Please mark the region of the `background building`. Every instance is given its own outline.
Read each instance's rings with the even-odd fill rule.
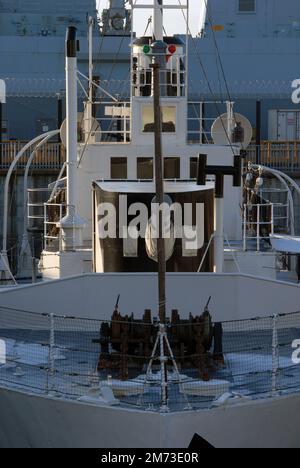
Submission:
[[[88,73],[87,15],[95,18],[94,41],[94,74],[106,89],[125,98],[129,97],[129,55],[131,20],[129,11],[124,8],[125,0],[110,0],[110,8],[102,11],[99,19],[95,0],[1,0],[0,8],[0,77],[6,80],[8,97],[3,126],[3,139],[27,140],[44,130],[56,128],[60,120],[58,100],[64,98],[65,89],[64,76],[64,39],[66,27],[74,24],[78,29],[81,46],[79,57],[79,70]],[[283,3],[277,0],[202,0],[207,7],[198,37],[190,39],[189,49],[190,59],[190,99],[199,100],[231,99],[236,102],[235,110],[247,116],[255,129],[260,125],[262,139],[296,140],[300,139],[300,113],[269,114],[269,110],[298,111],[300,107],[293,104],[291,98],[291,82],[300,77],[299,64],[300,44],[300,13],[298,0],[287,0]],[[261,124],[259,120],[258,109],[261,113]],[[208,108],[206,116],[211,117]],[[202,10],[199,5],[199,18]]]
[[[299,1],[295,0],[233,0],[204,0],[207,6],[205,20],[198,39],[190,44],[190,53],[193,58],[190,62],[190,72],[196,95],[208,99],[212,97],[200,66],[198,56],[209,80],[213,96],[228,99],[228,94],[236,103],[235,110],[247,116],[255,129],[257,125],[256,102],[261,102],[261,139],[300,140],[300,113],[290,113],[276,121],[272,115],[269,121],[269,110],[289,110],[293,112],[299,111],[300,107],[292,104],[292,81],[300,77],[299,63],[300,43],[300,14]]]
[[[113,22],[104,11],[105,38],[101,37],[96,8],[96,0],[26,0],[1,0],[0,5],[0,77],[5,80],[7,87],[7,105],[5,110],[3,140],[8,139],[28,140],[44,131],[56,128],[59,122],[58,101],[61,97],[64,101],[65,90],[64,63],[64,39],[67,27],[73,25],[77,27],[80,42],[79,69],[87,75],[88,69],[87,19],[90,15],[95,19],[94,40],[94,74],[104,81],[109,80],[110,91],[124,92],[124,84],[129,72],[129,39],[130,23],[128,17],[117,16],[119,21]]]

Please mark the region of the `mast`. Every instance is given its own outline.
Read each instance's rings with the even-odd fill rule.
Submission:
[[[77,32],[75,27],[70,27],[67,32],[66,45],[66,92],[67,96],[66,101],[67,127],[67,180],[68,184],[67,193],[67,203],[68,207],[74,206],[75,207],[77,203],[76,171],[77,151],[77,105],[78,107],[77,98],[77,41],[76,36]]]
[[[154,0],[154,4],[153,23],[153,31],[154,39],[157,41],[163,41],[163,0]]]
[[[61,221],[60,225],[63,233],[63,250],[74,250],[82,244],[82,230],[85,224],[79,216],[77,212],[78,199],[77,186],[77,114],[78,110],[77,93],[77,50],[78,46],[77,39],[77,29],[72,26],[67,29],[66,40],[66,106],[67,134],[66,154],[67,168],[67,214]]]
[[[163,41],[163,19],[162,0],[154,0],[154,33],[155,41],[152,45],[153,63],[151,66],[153,75],[153,94],[154,116],[154,132],[155,154],[155,174],[156,196],[156,202],[158,205],[158,237],[157,241],[158,261],[158,280],[159,302],[159,315],[160,323],[164,324],[166,320],[166,267],[165,244],[163,233],[163,213],[160,208],[164,202],[163,160],[162,149],[162,118],[160,97],[161,93],[160,78],[160,71],[163,67],[163,61],[165,60],[166,46]]]
[[[154,108],[154,127],[155,149],[155,174],[156,196],[156,202],[159,206],[158,211],[158,227],[159,225],[157,242],[158,260],[158,279],[159,301],[159,318],[161,323],[165,323],[166,317],[166,282],[165,284],[166,272],[165,241],[164,241],[162,228],[163,224],[163,213],[160,208],[164,201],[163,171],[162,156],[162,145],[161,138],[162,124],[160,98],[160,65],[156,62],[152,65],[153,73],[153,82],[154,96],[153,100]]]
[[[156,203],[158,203],[158,214],[157,218],[158,228],[157,251],[158,257],[158,281],[159,303],[159,315],[160,327],[158,335],[160,350],[162,397],[162,401],[161,412],[168,412],[168,377],[167,362],[165,344],[164,339],[166,335],[166,266],[165,243],[163,232],[163,212],[160,208],[164,202],[164,173],[162,147],[162,114],[160,98],[161,96],[161,89],[160,76],[161,72],[165,67],[165,60],[167,47],[163,40],[163,0],[154,0],[154,42],[152,45],[153,63],[151,67],[153,75],[153,95],[154,117],[155,167]]]
[[[89,134],[91,130],[92,126],[92,116],[93,94],[93,37],[94,19],[90,16],[88,21],[89,25],[89,38],[88,42],[89,48],[89,98],[87,104],[88,108],[87,109],[87,121],[88,119],[87,125],[88,131],[87,129],[87,134]]]
[[[93,35],[94,19],[90,16],[88,21],[89,25],[89,39],[88,43],[89,47],[89,101],[92,102],[93,96]]]

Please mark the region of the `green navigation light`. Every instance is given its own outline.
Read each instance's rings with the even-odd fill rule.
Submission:
[[[151,50],[151,47],[148,45],[144,45],[143,50],[144,54],[149,54]]]

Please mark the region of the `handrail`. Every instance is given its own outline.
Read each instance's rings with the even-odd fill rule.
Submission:
[[[47,143],[49,139],[54,138],[52,137],[58,134],[59,134],[60,130],[56,130],[49,134],[43,139],[39,142],[33,150],[26,164],[24,176],[24,184],[23,188],[24,198],[25,207],[24,212],[23,233],[23,238],[28,236],[27,235],[27,197],[28,181],[29,171],[36,156],[37,152],[43,145]]]
[[[2,253],[1,251],[2,256],[9,269],[9,264],[7,258],[7,242],[8,220],[8,206],[9,186],[11,177],[13,172],[19,161],[25,153],[26,151],[31,149],[31,148],[49,135],[55,135],[57,131],[52,131],[40,135],[35,138],[26,144],[18,153],[15,157],[10,166],[5,179],[4,189],[3,218],[3,232]]]
[[[293,344],[300,329],[300,313],[298,312],[214,323],[223,334],[222,354],[216,350],[213,373],[208,370],[208,378],[220,371],[218,386],[215,380],[204,381],[199,371],[199,363],[206,361],[207,356],[202,350],[194,354],[175,354],[177,336],[187,336],[195,332],[194,327],[203,328],[203,323],[196,323],[188,320],[182,324],[170,321],[168,340],[169,351],[175,372],[168,372],[167,379],[162,381],[157,372],[142,374],[145,364],[149,364],[153,356],[143,345],[144,336],[156,336],[155,323],[138,320],[130,322],[131,329],[142,330],[141,344],[143,350],[137,355],[114,351],[108,360],[100,347],[99,332],[113,326],[116,321],[112,320],[79,318],[50,313],[39,313],[7,307],[0,307],[0,320],[3,340],[14,340],[13,350],[6,356],[7,364],[14,364],[18,366],[18,373],[12,373],[9,366],[2,368],[0,386],[17,389],[21,391],[54,396],[53,392],[67,400],[87,398],[90,390],[96,384],[101,396],[101,389],[105,386],[110,386],[115,402],[153,411],[161,411],[162,394],[161,390],[166,381],[169,391],[169,411],[184,411],[188,408],[205,409],[230,404],[230,399],[220,400],[219,396],[229,392],[242,395],[248,399],[262,400],[281,393],[300,394],[299,367],[292,357]],[[130,365],[131,375],[122,380],[120,376],[120,363],[125,371]],[[119,321],[118,325],[130,323]],[[64,361],[67,365],[61,365],[60,360]],[[185,369],[190,370],[186,377]],[[177,363],[181,365],[181,373]]]
[[[38,149],[35,159],[32,165],[33,169],[46,169],[44,170],[56,169],[64,163],[65,159],[65,148],[61,143],[55,142],[49,142],[42,147]],[[0,163],[0,170],[8,170],[17,153],[28,143],[21,141],[12,141],[10,142],[4,142],[0,145],[2,149],[2,157]],[[25,169],[30,153],[27,149],[17,164],[18,169]]]
[[[258,151],[259,157],[257,162],[257,147],[254,142],[248,147],[246,159],[253,163],[257,163],[270,168],[281,170],[288,173],[300,173],[300,142],[295,141],[287,142],[262,141]],[[65,148],[61,143],[49,142],[39,149],[35,159],[32,164],[32,168],[36,170],[59,170],[65,161]],[[193,127],[188,129],[188,140],[192,143],[201,143],[201,134],[206,143],[213,143],[210,139],[210,127],[214,119],[200,115],[196,115],[193,117],[188,117],[188,121]],[[0,161],[0,170],[4,171],[8,170],[10,165],[17,154],[28,142],[18,141],[1,142],[2,153],[2,157]],[[27,150],[17,165],[18,169],[24,170],[29,156],[29,150]],[[111,133],[124,135],[124,131],[115,130],[112,132],[103,128],[99,132],[105,137],[105,135]],[[104,117],[98,121],[108,122],[113,119]],[[130,137],[130,131],[128,128],[125,133]],[[106,137],[103,142],[107,145]],[[208,127],[205,129],[204,121]],[[198,128],[202,124],[202,130]],[[196,123],[199,126],[195,127]],[[195,103],[188,103],[192,105]]]
[[[245,253],[248,249],[248,241],[255,241],[257,252],[261,251],[261,241],[265,240],[269,240],[269,234],[274,234],[275,230],[279,227],[277,223],[281,221],[286,221],[286,230],[289,231],[288,221],[289,219],[288,215],[289,205],[280,203],[249,203],[243,205],[243,249]],[[275,210],[277,209],[281,210],[286,209],[286,216],[277,216]],[[269,228],[269,233],[267,231],[264,235],[261,231],[261,227]],[[266,214],[266,210],[269,210],[269,218],[264,219],[262,214]]]
[[[267,141],[262,141],[260,146],[253,144],[250,145],[247,150],[247,156],[249,161],[268,167],[288,172],[300,172],[300,142],[298,141],[281,142]]]

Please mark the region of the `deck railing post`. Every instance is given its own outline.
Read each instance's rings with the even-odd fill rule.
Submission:
[[[49,373],[48,386],[48,393],[50,389],[49,387],[49,379],[50,379],[54,376],[55,372],[55,320],[54,315],[52,312],[49,317],[50,317],[50,328],[49,349],[49,370],[48,375]]]
[[[48,204],[44,203],[44,250],[47,250],[47,205]]]
[[[273,317],[273,325],[272,346],[272,395],[275,395],[277,391],[277,382],[279,367],[279,352],[278,331],[278,315],[275,314]]]
[[[54,315],[52,312],[50,315],[50,374],[52,375],[54,374],[55,366],[55,354],[54,350],[55,342],[55,324]]]
[[[159,327],[160,354],[161,374],[161,403],[160,412],[169,412],[168,403],[168,389],[167,368],[168,358],[165,354],[165,341],[167,336],[166,329],[164,324],[160,324]]]
[[[248,205],[244,204],[244,218],[243,235],[243,249],[245,253],[247,250],[247,216],[247,206]]]
[[[271,233],[273,236],[274,232],[274,205],[272,202],[271,207]]]
[[[54,314],[52,313],[48,315],[49,321],[49,344],[48,363],[48,367],[46,377],[46,388],[45,388],[47,395],[51,390],[50,385],[50,381],[53,376],[54,376],[55,370],[55,348],[54,350],[55,342],[55,323]]]
[[[58,240],[59,246],[59,251],[63,250],[62,249],[62,240],[63,242],[62,235],[62,230],[63,229],[59,228]],[[59,209],[59,223],[63,218],[63,206],[64,205],[60,204]],[[74,249],[74,244],[73,247]]]
[[[258,203],[257,208],[257,250],[259,253],[260,249],[260,206]]]

